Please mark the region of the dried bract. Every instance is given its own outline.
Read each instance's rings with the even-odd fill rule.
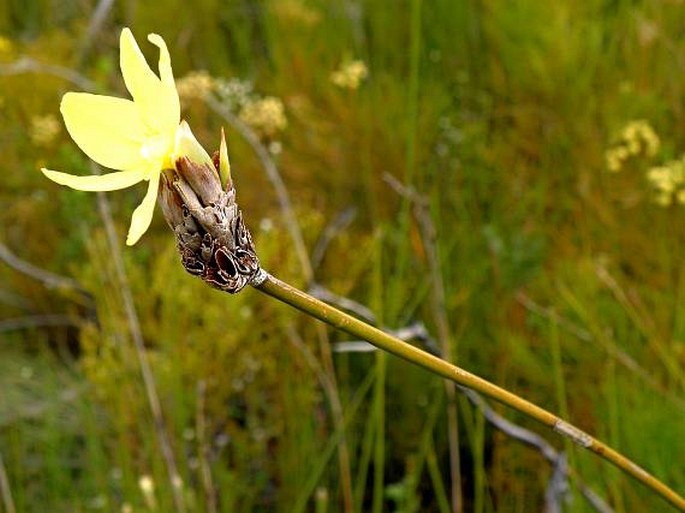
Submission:
[[[159,195],[159,201],[168,224],[175,233],[183,266],[190,274],[198,276],[212,287],[231,293],[238,293],[256,276],[260,268],[251,235],[244,223],[242,214],[235,200],[236,193],[230,181],[225,191],[221,185],[218,168],[205,163],[200,164],[182,156],[176,162],[175,172],[163,175]]]

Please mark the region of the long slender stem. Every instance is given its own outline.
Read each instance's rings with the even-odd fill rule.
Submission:
[[[104,224],[124,308],[129,324],[129,330],[137,357],[148,402],[153,418],[154,427],[166,466],[174,503],[177,513],[186,513],[186,507],[180,484],[180,474],[163,415],[162,407],[147,351],[144,345],[141,328],[128,279],[123,262],[121,250],[114,228],[109,202],[102,192],[98,192],[98,205]],[[94,165],[93,170],[99,171]]]
[[[254,284],[255,288],[334,327],[367,341],[380,348],[417,365],[435,374],[453,381],[458,384],[472,389],[496,400],[534,419],[583,447],[597,454],[645,485],[681,511],[685,511],[685,499],[665,484],[626,457],[590,435],[546,410],[490,382],[367,324],[295,288],[264,272],[259,283]]]
[[[375,366],[377,374],[374,393],[373,420],[375,427],[374,435],[375,437],[373,459],[373,483],[372,506],[372,513],[379,513],[383,512],[384,498],[385,460],[385,430],[386,426],[385,419],[385,393],[387,361],[387,355],[380,352],[376,354],[376,361]]]
[[[2,457],[2,455],[0,452],[0,495],[2,498],[2,502],[7,513],[16,513],[15,503],[14,503],[9,482]]]

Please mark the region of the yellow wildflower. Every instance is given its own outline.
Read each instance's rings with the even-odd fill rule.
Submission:
[[[31,120],[31,125],[29,131],[30,137],[33,143],[39,146],[49,146],[59,134],[61,129],[61,125],[55,116],[51,114],[43,116],[34,116]]]
[[[186,122],[180,123],[180,103],[173,76],[169,52],[163,39],[158,34],[150,34],[147,39],[160,49],[159,78],[149,67],[130,30],[126,27],[120,35],[120,66],[126,87],[134,100],[83,93],[66,92],[60,107],[68,132],[79,147],[93,160],[101,165],[118,171],[100,175],[76,176],[43,168],[42,172],[50,179],[60,184],[82,191],[107,191],[123,189],[142,181],[148,181],[148,190],[142,202],[134,211],[126,243],[133,246],[151,224],[161,171],[173,167],[177,157],[187,155],[195,160],[212,161],[193,136]]]
[[[0,35],[0,55],[6,55],[4,56],[11,54],[13,50],[13,44],[11,40],[5,37]]]
[[[264,136],[269,137],[284,129],[287,125],[284,106],[282,101],[278,98],[270,96],[247,104],[243,107],[240,113],[240,118],[257,132]]]
[[[662,166],[653,167],[647,171],[646,178],[655,191],[655,202],[662,206],[670,206],[675,201],[679,204],[685,204],[685,160],[681,159],[671,161]]]
[[[660,145],[660,140],[650,125],[646,125],[645,129],[642,133],[643,141],[645,142],[647,154],[650,156],[656,155]]]
[[[655,198],[655,201],[659,206],[666,207],[670,206],[672,203],[672,195],[668,193],[658,192]]]
[[[298,22],[306,26],[312,26],[316,24],[320,21],[321,17],[320,13],[308,6],[301,0],[281,0],[273,5],[273,8],[278,17],[282,18],[284,22],[289,24]]]
[[[364,79],[366,79],[368,75],[368,69],[365,63],[360,60],[353,60],[342,65],[341,68],[333,72],[330,78],[333,83],[339,87],[352,90],[356,90]]]
[[[184,100],[195,99],[200,99],[210,93],[214,88],[214,80],[208,72],[204,71],[193,71],[178,80],[176,84],[179,96]]]
[[[606,150],[605,155],[606,163],[607,167],[610,172],[619,172],[622,167],[624,158],[621,151],[622,147],[617,148],[611,148]]]
[[[660,141],[658,137],[653,129],[646,120],[635,120],[628,123],[624,128],[622,132],[622,140],[626,147],[629,155],[637,155],[644,151],[649,156],[654,156],[659,149]]]
[[[624,146],[619,146],[615,148],[615,150],[616,156],[621,160],[625,160],[631,155],[630,150],[628,147]]]
[[[218,78],[214,80],[214,88],[218,96],[227,109],[231,111],[237,111],[249,103],[253,102],[253,85],[248,81],[244,81],[237,78],[226,79],[222,78]]]
[[[633,120],[626,124],[621,131],[619,139],[613,146],[606,150],[605,155],[606,164],[609,171],[614,172],[620,171],[625,163],[630,159],[641,155],[651,157],[655,156],[659,149],[660,145],[660,140],[651,125],[645,120]]]
[[[149,509],[154,511],[156,509],[155,484],[153,478],[149,475],[142,475],[139,479],[138,483],[148,508]]]

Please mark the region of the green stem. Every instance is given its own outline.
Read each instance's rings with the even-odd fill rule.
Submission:
[[[349,334],[364,339],[381,349],[422,367],[430,372],[453,381],[458,384],[470,388],[502,403],[534,419],[608,461],[652,490],[681,511],[685,511],[685,499],[658,479],[618,452],[576,427],[544,409],[492,383],[363,322],[297,289],[262,271],[262,273],[254,283],[255,288],[299,310]]]
[[[384,500],[385,460],[385,395],[386,373],[386,354],[379,352],[376,356],[376,369],[377,377],[375,391],[374,405],[375,439],[373,461],[374,463],[372,513],[382,513]]]

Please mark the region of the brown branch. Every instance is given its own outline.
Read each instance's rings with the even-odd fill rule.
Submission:
[[[86,299],[88,303],[92,305],[92,295],[75,280],[71,278],[61,276],[51,272],[47,271],[21,259],[17,256],[4,244],[0,241],[0,259],[13,269],[34,279],[40,282],[49,289],[58,289],[62,290],[66,289],[73,290]]]
[[[354,219],[357,213],[356,208],[350,207],[342,211],[334,218],[332,222],[327,225],[319,237],[312,251],[311,258],[312,266],[315,272],[319,268],[323,261],[325,255],[332,240],[340,233],[346,229]]]
[[[47,314],[43,315],[34,315],[5,319],[0,320],[0,333],[5,332],[36,328],[67,326],[82,326],[82,321],[67,315],[59,314]]]
[[[30,73],[51,75],[65,80],[86,91],[94,91],[99,89],[96,83],[91,81],[79,73],[69,68],[61,66],[42,63],[28,56],[22,56],[16,61],[6,64],[0,64],[0,75],[17,75]]]
[[[102,28],[114,4],[114,0],[100,0],[95,8],[91,17],[90,18],[86,32],[80,45],[79,56],[79,67],[82,67],[87,60],[95,38],[102,30]]]
[[[429,212],[429,201],[412,188],[405,186],[388,173],[384,173],[384,179],[393,189],[412,203],[414,216],[417,221],[423,244],[426,253],[431,283],[430,292],[431,307],[443,358],[450,362],[453,360],[451,330],[447,316],[446,310],[445,287],[441,267],[437,242],[437,234]],[[455,386],[452,382],[445,380],[444,385],[447,398],[447,430],[449,450],[452,509],[454,513],[460,513],[463,509],[463,495],[461,483],[461,466],[459,450],[458,412],[457,408]]]

